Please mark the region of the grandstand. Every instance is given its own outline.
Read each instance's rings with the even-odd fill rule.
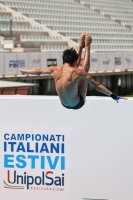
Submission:
[[[133,20],[132,22],[133,14],[133,3],[129,0],[125,2],[125,1],[121,4],[119,0],[116,1],[115,0],[113,6],[111,1],[105,0],[100,1],[96,0],[81,0],[80,2],[70,1],[65,1],[61,0],[55,1],[51,0],[47,1],[41,0],[27,0],[23,1],[17,0],[2,0],[1,3],[1,16],[0,14],[1,27],[0,25],[1,34],[5,36],[5,39],[9,37],[10,33],[10,26],[9,21],[12,20],[12,28],[14,39],[14,46],[18,43],[21,44],[24,49],[23,51],[27,51],[28,47],[32,47],[30,43],[35,42],[34,51],[60,51],[68,45],[67,38],[78,42],[79,36],[82,31],[86,31],[90,33],[93,39],[92,48],[93,51],[133,51]],[[48,35],[50,34],[46,28],[47,27],[52,30],[51,34],[53,37]],[[64,35],[65,37],[60,36]]]
[[[133,67],[133,59],[132,61],[133,53],[133,2],[129,0],[69,0],[65,1],[61,0],[2,0],[0,3],[0,52],[5,54],[14,53],[24,54],[37,53],[41,56],[48,54],[52,59],[52,55],[59,54],[57,57],[59,57],[64,49],[71,47],[77,48],[80,34],[84,31],[86,31],[90,33],[93,39],[91,47],[91,56],[94,56],[105,66],[100,65],[95,68],[91,69],[90,73],[94,76],[96,76],[98,80],[100,79],[103,84],[111,89],[112,81],[116,80],[116,83],[113,89],[118,89],[118,83],[119,81],[119,86],[123,84],[126,89],[121,91],[125,94],[129,92],[127,85],[130,86],[130,94],[133,90],[133,79],[132,75]],[[0,73],[1,79],[5,78],[17,80],[22,79],[18,71],[5,73],[8,71],[4,70]],[[120,66],[112,64],[108,65],[111,61],[110,55],[111,56],[117,55],[117,57],[123,59],[123,65]],[[32,80],[43,78],[41,77],[29,78]],[[104,61],[100,61],[100,58],[104,55]],[[89,94],[94,94],[91,89]],[[40,67],[48,67],[44,65]],[[29,77],[25,77],[26,81]],[[60,64],[61,60],[57,63]]]

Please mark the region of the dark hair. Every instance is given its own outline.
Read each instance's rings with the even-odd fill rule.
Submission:
[[[71,49],[67,49],[63,51],[63,57],[62,55],[63,60],[63,64],[66,63],[70,63],[68,64],[73,65],[74,62],[77,61],[78,57],[78,55],[75,49],[73,48],[69,48]]]

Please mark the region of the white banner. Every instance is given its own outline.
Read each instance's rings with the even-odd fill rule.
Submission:
[[[122,53],[114,53],[114,60],[115,70],[120,70],[124,69],[123,60],[123,58]]]
[[[98,54],[96,53],[92,53],[94,54],[90,54],[90,72],[97,72],[98,70]]]
[[[106,71],[113,71],[115,69],[114,60],[114,53],[110,53],[106,54],[107,56],[107,62],[108,60],[107,64]]]
[[[29,64],[29,68],[33,69],[32,68],[34,69],[35,68],[41,68],[42,64],[41,63],[41,54],[39,53],[30,53],[29,56],[29,61],[30,59]]]
[[[3,161],[1,171],[0,178],[1,176],[0,187],[1,195],[2,199],[21,199],[25,199],[29,198],[33,200],[44,200],[44,196],[48,200],[56,199],[61,200],[69,200],[69,192],[70,180],[69,171],[70,163],[69,152],[70,148],[69,133],[69,127],[67,126],[39,124],[18,124],[20,125],[14,124],[7,124],[0,127],[1,131],[0,140],[1,138],[1,145],[4,149],[2,154],[0,154],[1,160]]]
[[[16,75],[17,73],[18,66],[18,62],[16,57],[16,53],[12,53],[11,55],[11,53],[7,53],[5,59],[5,67],[6,65],[5,70],[5,75]]]
[[[47,67],[52,66],[57,66],[57,65],[61,66],[63,64],[62,55],[63,54],[57,53],[51,53],[50,56],[50,58],[47,58]]]
[[[59,65],[59,66],[63,64],[62,55],[62,53],[18,53],[20,54],[12,53],[9,53],[5,54],[0,54],[2,65],[4,69],[4,72],[2,68],[0,70],[0,74],[3,75],[13,75],[20,74],[18,68],[19,64],[22,68],[43,68],[48,67],[52,65]],[[90,72],[98,72],[96,71],[102,72],[126,69],[126,70],[131,69],[132,71],[133,67],[133,52],[124,52],[122,53],[91,53],[90,56]],[[84,54],[82,54],[81,61],[79,68],[81,68],[83,64],[84,60]]]
[[[29,59],[28,54],[22,53],[21,54],[17,53],[16,56],[17,62],[18,60],[18,64],[23,70],[24,68],[28,69],[29,67]],[[22,73],[18,70],[20,69],[17,69],[17,74],[21,74]]]
[[[130,67],[131,63],[131,60],[128,56],[128,52],[123,52],[125,53],[121,53],[123,54],[123,58],[124,68],[126,70]]]
[[[3,76],[4,74],[4,68],[5,56],[6,54],[1,53],[0,56],[0,76]]]
[[[128,69],[126,70],[130,69],[133,69],[133,52],[126,52],[128,53],[124,52],[123,55],[124,69]]]
[[[48,64],[48,61],[47,60],[51,58],[51,53],[41,53],[41,58],[42,66],[40,67],[45,68],[47,68]]]
[[[110,59],[107,59],[107,58],[106,54],[102,53],[98,53],[98,60],[99,66],[98,71],[106,71],[106,69],[110,62]]]

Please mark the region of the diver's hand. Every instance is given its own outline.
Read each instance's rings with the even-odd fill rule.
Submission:
[[[26,73],[19,65],[19,69],[22,74],[23,75],[27,74]]]
[[[87,33],[83,32],[80,36],[79,44],[83,49],[85,46],[85,34]]]
[[[92,42],[92,39],[90,34],[88,33],[86,33],[85,36],[85,46],[90,46]]]
[[[112,98],[117,101],[120,99],[120,96],[118,95],[114,92],[109,96]]]
[[[109,96],[112,98],[116,101],[117,101],[117,104],[119,100],[122,99],[127,100],[127,98],[121,97],[114,92]]]

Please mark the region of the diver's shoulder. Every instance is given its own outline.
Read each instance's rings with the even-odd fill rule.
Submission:
[[[86,71],[82,69],[76,68],[75,70],[75,74],[76,72],[78,76],[79,74],[79,76],[85,73],[88,73]]]
[[[50,66],[49,69],[50,67],[52,71],[59,70],[63,69],[63,66]]]
[[[55,69],[60,69],[58,70],[63,69],[63,65],[54,66],[57,68]]]

